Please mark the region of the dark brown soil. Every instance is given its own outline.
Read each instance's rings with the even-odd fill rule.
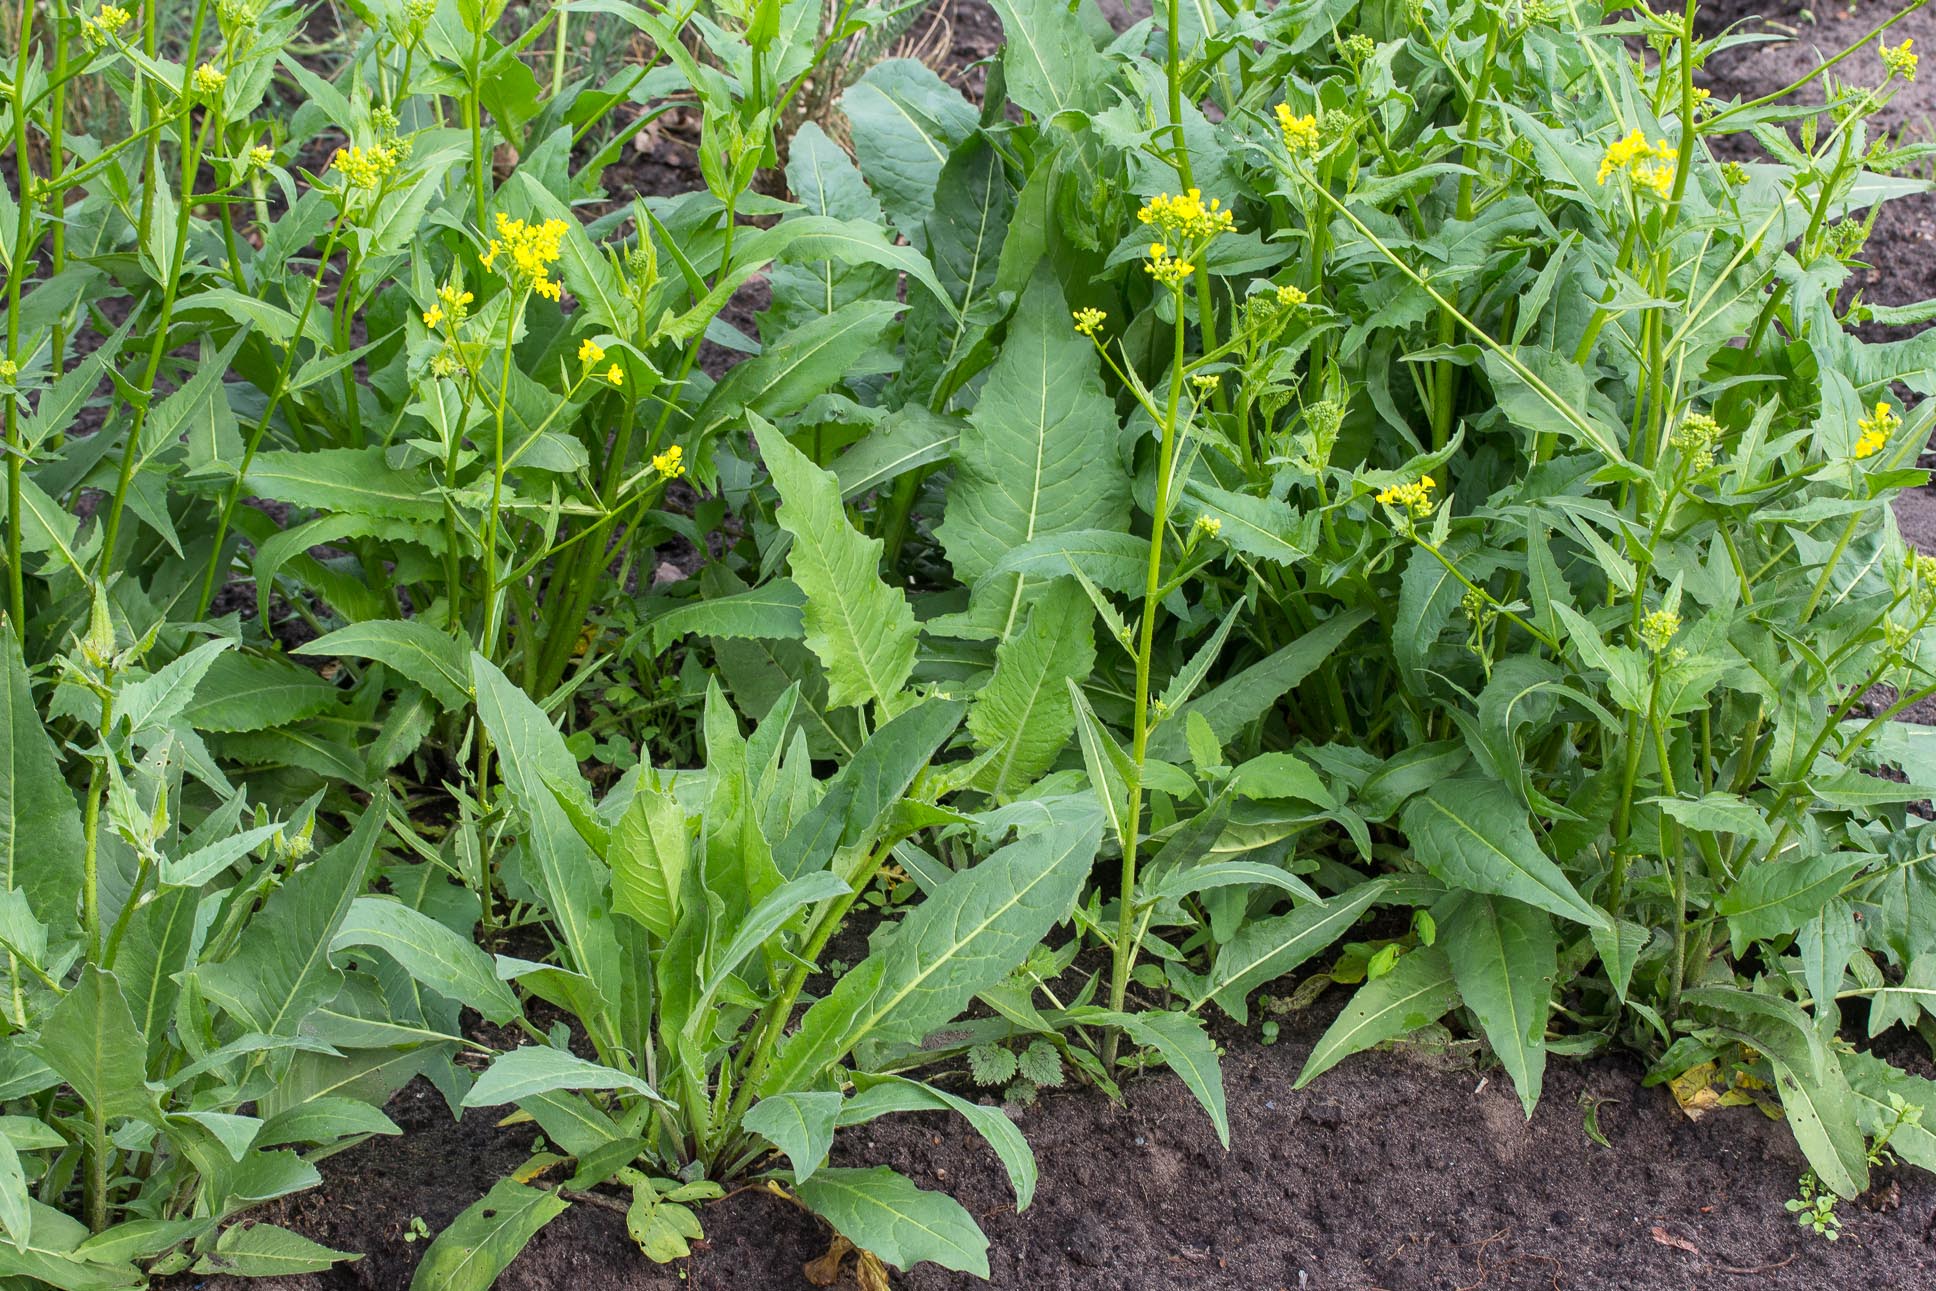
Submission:
[[[1895,1177],[1888,1210],[1845,1202],[1843,1238],[1832,1244],[1799,1229],[1783,1207],[1804,1164],[1788,1129],[1747,1107],[1688,1122],[1664,1090],[1642,1088],[1637,1064],[1620,1057],[1553,1065],[1538,1113],[1527,1123],[1506,1080],[1457,1053],[1415,1046],[1351,1059],[1302,1092],[1291,1085],[1330,1009],[1320,1007],[1272,1046],[1234,1037],[1224,1060],[1234,1147],[1226,1154],[1182,1085],[1167,1073],[1132,1082],[1122,1107],[1089,1090],[1052,1094],[1018,1116],[1042,1169],[1036,1201],[1020,1216],[994,1156],[955,1119],[925,1115],[889,1119],[845,1136],[835,1154],[844,1164],[888,1164],[961,1200],[989,1233],[992,1285],[1005,1291],[1259,1291],[1301,1288],[1663,1290],[1721,1285],[1757,1291],[1936,1288],[1936,1179],[1908,1170]],[[323,1274],[276,1283],[284,1291],[403,1291],[425,1243],[404,1240],[414,1217],[434,1231],[526,1158],[533,1128],[500,1129],[476,1111],[454,1124],[437,1096],[419,1081],[390,1108],[405,1137],[370,1143],[323,1164],[327,1185],[268,1217],[366,1257]],[[703,1211],[708,1240],[684,1265],[654,1266],[637,1253],[619,1215],[581,1202],[539,1235],[498,1284],[500,1291],[802,1291],[801,1266],[826,1250],[827,1230],[784,1199],[747,1190]],[[922,1265],[892,1283],[909,1291],[968,1291],[978,1280]],[[1612,1148],[1594,1145],[1582,1125],[1587,1100]],[[244,1291],[242,1284],[216,1279],[183,1283],[209,1291]]]

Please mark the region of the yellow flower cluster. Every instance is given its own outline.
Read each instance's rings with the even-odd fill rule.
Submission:
[[[1647,613],[1643,618],[1640,633],[1643,644],[1657,654],[1666,650],[1680,629],[1682,622],[1678,614],[1666,609],[1657,609]]]
[[[1194,530],[1209,538],[1215,538],[1220,535],[1222,524],[1220,518],[1204,514],[1197,517],[1194,526]]]
[[[1714,464],[1714,447],[1722,437],[1722,428],[1712,416],[1701,413],[1691,413],[1686,416],[1670,435],[1670,443],[1681,452],[1695,472],[1704,472]]]
[[[1282,285],[1275,288],[1275,297],[1278,305],[1285,308],[1293,308],[1307,303],[1309,297],[1307,292],[1295,286],[1289,285]]]
[[[275,160],[275,150],[267,145],[256,145],[250,149],[247,155],[247,161],[250,168],[257,170],[267,169],[273,165]]]
[[[663,480],[670,480],[681,476],[685,471],[682,446],[674,444],[662,453],[655,454],[651,464]]]
[[[562,252],[562,242],[569,226],[561,219],[548,219],[538,224],[512,219],[500,211],[495,219],[499,236],[491,240],[482,259],[483,266],[488,270],[492,268],[498,255],[507,253],[511,261],[510,272],[514,279],[530,286],[535,293],[555,301],[561,297],[561,285],[549,276],[549,266],[557,262]]]
[[[1414,517],[1423,518],[1430,515],[1434,506],[1432,494],[1436,487],[1435,479],[1427,475],[1414,482],[1389,487],[1376,494],[1376,501],[1384,505],[1407,511]]]
[[[1887,73],[1892,76],[1898,76],[1907,81],[1915,81],[1918,59],[1912,48],[1913,38],[1905,38],[1900,44],[1892,48],[1878,41],[1878,51]]]
[[[1191,376],[1191,381],[1198,389],[1206,392],[1213,391],[1220,385],[1221,373],[1198,373]]]
[[[1206,206],[1199,189],[1194,188],[1175,196],[1165,193],[1147,200],[1138,212],[1137,220],[1167,239],[1187,243],[1203,241],[1234,229],[1232,212],[1221,207],[1220,199],[1212,198]]]
[[[205,61],[196,68],[191,77],[191,88],[194,95],[204,99],[211,99],[220,93],[226,84],[227,75]]]
[[[586,338],[581,344],[578,351],[578,357],[581,362],[588,370],[604,359],[606,351],[591,340]]]
[[[0,359],[0,382],[11,384],[18,375],[17,365],[11,360],[5,359]]]
[[[1084,336],[1095,337],[1108,315],[1103,310],[1092,308],[1083,308],[1073,312],[1074,326],[1076,331]]]
[[[623,371],[617,363],[613,363],[608,368],[605,374],[606,379],[615,387],[622,386],[624,377]],[[552,299],[557,299],[554,294]]]
[[[97,48],[104,47],[124,27],[131,21],[131,14],[127,10],[112,4],[104,4],[95,16],[86,20],[83,25],[84,38],[90,46]]]
[[[1275,115],[1286,148],[1293,157],[1313,153],[1318,149],[1320,140],[1317,119],[1313,114],[1295,115],[1287,104],[1281,103],[1275,107]]]
[[[1180,256],[1172,254],[1169,248],[1164,243],[1152,243],[1149,248],[1148,257],[1145,268],[1158,283],[1171,286],[1179,284],[1194,271],[1195,266]]]
[[[1603,186],[1614,173],[1625,173],[1636,186],[1650,190],[1663,199],[1671,197],[1678,153],[1664,138],[1650,145],[1641,131],[1636,128],[1609,146],[1603,156],[1598,173],[1598,182]]]
[[[338,150],[333,159],[332,168],[341,172],[345,177],[349,186],[354,188],[375,189],[395,170],[399,159],[397,152],[392,148],[380,145],[365,149],[354,146]]]
[[[1902,423],[1901,418],[1887,402],[1878,401],[1870,415],[1858,419],[1858,430],[1861,432],[1855,448],[1855,457],[1862,458],[1872,456],[1883,448]]]
[[[438,302],[421,315],[426,326],[436,329],[447,317],[454,328],[467,317],[468,307],[475,298],[471,292],[463,290],[460,285],[453,283],[439,288]]]

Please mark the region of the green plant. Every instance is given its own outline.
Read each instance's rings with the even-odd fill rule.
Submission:
[[[359,897],[387,819],[383,803],[372,806],[340,842],[315,850],[314,802],[278,820],[227,783],[194,738],[184,716],[197,703],[248,703],[230,696],[210,699],[201,684],[232,642],[210,639],[151,672],[143,663],[153,639],[132,642],[103,594],[96,596],[89,629],[62,658],[50,708],[75,718],[74,750],[89,772],[78,801],[62,775],[60,752],[45,732],[16,637],[0,626],[8,764],[0,815],[0,945],[4,945],[4,1080],[0,1080],[0,1272],[62,1289],[140,1286],[148,1274],[193,1270],[250,1276],[320,1269],[345,1256],[271,1224],[225,1225],[243,1209],[320,1183],[312,1158],[374,1135],[400,1132],[377,1106],[412,1075],[454,1049],[455,1006],[418,1005],[399,993],[373,948],[392,943],[403,918],[432,923],[399,903]]]

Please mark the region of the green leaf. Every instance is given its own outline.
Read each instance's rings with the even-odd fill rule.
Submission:
[[[503,1052],[481,1073],[463,1100],[464,1107],[492,1107],[559,1090],[620,1090],[644,1096],[653,1102],[666,1102],[644,1079],[544,1044],[531,1044]]]
[[[147,1058],[146,1039],[138,1029],[117,978],[88,962],[76,982],[48,1016],[30,1050],[74,1090],[84,1104],[108,1120],[131,1118],[157,1125],[161,1122],[156,1093],[144,1082]]]
[[[1387,885],[1379,879],[1353,887],[1327,901],[1306,904],[1285,915],[1249,921],[1219,950],[1204,998],[1193,1001],[1193,1009],[1211,998],[1241,1024],[1248,1024],[1247,997],[1253,989],[1289,974],[1352,927],[1362,914],[1383,895]]]
[[[506,1026],[523,1014],[518,999],[507,983],[497,977],[491,958],[471,941],[425,914],[389,897],[357,897],[329,944],[332,955],[353,947],[375,948],[392,957],[415,981],[452,1001],[473,1008],[489,1022]]]
[[[1086,29],[1077,11],[1059,0],[991,0],[1001,19],[1005,41],[1003,53],[1004,90],[1017,105],[1045,121],[1064,111],[1089,111],[1099,106],[1104,84],[1111,70]]]
[[[1044,536],[1090,530],[1120,531],[1127,527],[1130,489],[1114,447],[1119,428],[1114,408],[1103,389],[1093,343],[1074,331],[1060,286],[1046,265],[1027,288],[1001,351],[955,448],[957,472],[948,489],[945,517],[936,530],[958,579],[971,585],[982,582],[1004,554]],[[1016,574],[976,587],[975,596],[1001,640],[1019,628],[1030,579]]]
[[[1421,863],[1431,874],[1455,888],[1510,897],[1592,927],[1608,927],[1608,917],[1583,899],[1561,870],[1544,854],[1526,821],[1526,813],[1505,787],[1492,780],[1468,777],[1440,783],[1408,802],[1402,816],[1402,826]]]
[[[831,993],[808,1009],[796,1031],[784,1042],[760,1087],[764,1095],[808,1086],[819,1073],[859,1045],[914,1045],[958,1015],[974,995],[999,983],[1069,912],[1094,859],[1103,828],[1100,812],[1078,812],[1028,833],[976,865],[953,874],[910,913],[885,946],[840,981]]]
[[[977,127],[977,110],[925,64],[907,57],[878,62],[843,93],[840,102],[860,169],[896,227],[918,248],[926,251],[923,222],[933,206],[935,190],[945,161]]]
[[[737,594],[685,602],[650,620],[653,649],[663,652],[688,633],[717,638],[754,639],[800,639],[804,633],[803,609],[805,598],[798,586],[785,579],[776,579],[766,584]]]
[[[1844,1052],[1838,1056],[1853,1093],[1859,1131],[1872,1139],[1893,1128],[1888,1147],[1902,1159],[1926,1171],[1936,1169],[1936,1125],[1929,1124],[1929,1109],[1936,1109],[1936,1082],[1900,1069],[1868,1052]],[[1897,1123],[1897,1114],[1888,1097],[1893,1092],[1909,1105],[1926,1109],[1923,1124]]]
[[[1038,1173],[1034,1157],[1019,1129],[1002,1108],[975,1103],[940,1088],[900,1076],[878,1076],[840,1109],[840,1126],[857,1125],[889,1113],[926,1110],[951,1110],[962,1116],[987,1141],[1005,1167],[1017,1199],[1016,1211],[1025,1210],[1033,1199]],[[1008,1050],[994,1049],[1009,1058],[1009,1079],[1018,1064]],[[1059,1071],[1060,1059],[1052,1046],[1044,1046]]]
[[[826,1160],[845,1099],[838,1091],[788,1091],[762,1098],[742,1118],[743,1127],[763,1136],[790,1159],[797,1182],[804,1183]]]
[[[1691,829],[1750,838],[1769,846],[1773,843],[1774,834],[1764,809],[1751,801],[1723,791],[1712,791],[1697,799],[1657,797],[1648,800],[1674,819]]]
[[[215,659],[195,690],[195,697],[181,714],[197,730],[222,733],[257,731],[291,724],[321,714],[336,704],[340,692],[311,670],[272,658],[225,653]]]
[[[613,870],[613,909],[631,918],[659,938],[668,937],[680,911],[682,886],[689,860],[686,814],[671,795],[641,786],[612,832],[607,859]]]
[[[756,418],[753,432],[783,502],[776,519],[793,538],[788,557],[789,568],[805,596],[806,641],[827,671],[831,707],[890,701],[905,685],[914,665],[917,631],[905,594],[883,582],[878,571],[883,542],[862,536],[847,519],[836,480],[791,445],[777,430]]]
[[[795,1187],[802,1202],[853,1243],[903,1271],[922,1261],[987,1278],[987,1241],[966,1210],[949,1196],[919,1189],[905,1177],[885,1167],[861,1169],[827,1167]]]
[[[1869,861],[1869,857],[1846,853],[1826,853],[1788,862],[1762,861],[1748,866],[1738,881],[1722,895],[1715,905],[1716,912],[1728,919],[1730,941],[1737,955],[1750,943],[1795,931],[1818,914]]]
[[[362,1255],[332,1249],[294,1232],[266,1223],[231,1225],[218,1237],[214,1251],[204,1255],[193,1265],[193,1271],[200,1274],[222,1274],[234,1277],[256,1278],[322,1272],[338,1262],[360,1260]]]
[[[730,941],[712,957],[711,966],[692,1007],[686,1026],[696,1034],[705,1034],[717,1021],[711,1014],[713,1000],[726,981],[753,952],[767,942],[801,908],[822,901],[849,896],[853,891],[839,875],[819,870],[781,884],[754,906],[736,928]]]
[[[412,1278],[411,1291],[488,1291],[538,1230],[562,1213],[569,1204],[554,1192],[505,1179],[461,1213],[430,1245]]]
[[[179,718],[192,700],[198,687],[220,654],[232,647],[232,641],[211,640],[187,652],[151,674],[120,686],[116,697],[115,722],[136,735],[167,728]]]
[[[1215,1045],[1205,1030],[1201,1019],[1182,1012],[1153,1011],[1114,1015],[1108,1020],[1122,1027],[1136,1043],[1156,1050],[1201,1104],[1211,1120],[1223,1147],[1228,1149],[1230,1142],[1225,1095]]]
[[[839,457],[831,466],[839,481],[843,497],[850,501],[908,472],[944,460],[951,454],[961,432],[962,418],[943,416],[912,405],[903,407]]]
[[[1218,539],[1247,556],[1291,565],[1306,558],[1310,554],[1293,540],[1299,537],[1297,515],[1288,504],[1278,500],[1230,492],[1193,479],[1185,483],[1184,496],[1200,515],[1219,521]]]
[[[1549,914],[1508,898],[1457,892],[1439,914],[1438,944],[1445,950],[1461,998],[1479,1020],[1491,1049],[1510,1075],[1529,1120],[1540,1095],[1546,1058],[1546,1029],[1557,968],[1556,945]]]
[[[905,307],[895,298],[857,300],[826,316],[813,318],[776,340],[759,355],[735,366],[713,389],[695,418],[704,434],[728,425],[743,425],[749,413],[775,420],[793,414],[843,380],[859,359],[878,344],[884,332]]]
[[[1328,808],[1336,805],[1336,799],[1314,768],[1294,753],[1263,753],[1236,767],[1231,773],[1229,792],[1249,799],[1296,799]]]
[[[14,1144],[10,1136],[0,1135],[0,1233],[18,1249],[26,1246],[31,1238],[31,1210],[27,1182]]]
[[[979,749],[992,754],[974,785],[1002,802],[1024,789],[1050,767],[1064,751],[1076,725],[1073,703],[1066,682],[1086,680],[1095,665],[1092,609],[1084,591],[1070,579],[1053,582],[1030,609],[1024,629],[997,646],[994,674],[977,694],[966,724]]]
[[[430,692],[447,711],[459,711],[469,706],[471,685],[467,648],[448,633],[419,620],[384,620],[349,625],[295,648],[294,653],[374,659]]]
[[[31,1199],[29,1205],[31,1235],[17,1245],[0,1241],[0,1278],[25,1277],[61,1291],[131,1291],[149,1286],[148,1279],[132,1265],[104,1253],[99,1263],[76,1251],[89,1236],[85,1226],[59,1211]]]
[[[1185,729],[1189,712],[1202,715],[1220,745],[1228,745],[1244,727],[1270,710],[1275,703],[1317,669],[1357,628],[1373,617],[1371,610],[1363,607],[1338,614],[1255,664],[1239,672],[1172,715],[1151,739],[1149,752],[1152,757],[1173,761],[1185,756]]]
[[[294,1035],[310,1012],[333,997],[342,985],[343,974],[329,963],[329,944],[363,886],[364,876],[388,816],[381,800],[366,808],[349,836],[297,871],[268,898],[249,926],[249,934],[227,960],[203,964],[194,972],[201,991],[254,1031],[273,1036]]]
[[[298,506],[398,520],[442,523],[445,507],[423,472],[400,470],[388,465],[381,447],[364,449],[344,448],[259,452],[249,470],[245,486],[248,493]]]
[[[0,732],[4,732],[9,752],[0,781],[0,890],[20,890],[37,919],[54,929],[64,931],[76,924],[84,851],[80,813],[73,794],[61,774],[56,747],[46,731],[32,697],[21,648],[11,623],[0,622],[0,706]]]
[[[1299,1089],[1348,1056],[1433,1023],[1458,1002],[1458,992],[1446,954],[1434,946],[1403,954],[1391,971],[1364,984],[1316,1044],[1295,1084]]]

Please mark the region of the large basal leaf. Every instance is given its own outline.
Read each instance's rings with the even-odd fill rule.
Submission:
[[[1851,854],[1827,853],[1787,862],[1761,861],[1747,867],[1741,878],[1720,897],[1714,909],[1727,918],[1731,945],[1738,956],[1750,943],[1796,931],[1838,896],[1847,882],[1870,862],[1870,857]]]
[[[553,1191],[502,1179],[483,1197],[464,1210],[429,1246],[411,1281],[411,1291],[488,1291],[537,1231],[568,1208],[568,1203]]]
[[[478,1078],[462,1104],[467,1107],[485,1107],[501,1105],[560,1090],[618,1090],[637,1094],[658,1102],[664,1101],[648,1083],[637,1077],[545,1044],[530,1044],[501,1053]]]
[[[1043,267],[1024,294],[1005,343],[956,446],[957,475],[948,488],[945,518],[936,531],[959,580],[972,585],[983,579],[1004,554],[1043,536],[1091,529],[1123,530],[1128,522],[1129,490],[1115,446],[1118,425],[1114,407],[1101,386],[1093,343],[1073,330],[1064,296],[1051,271]],[[1003,640],[1019,628],[1030,579],[1013,574],[976,589],[977,615]]]
[[[1115,1013],[1104,1010],[1071,1010],[1072,1018],[1097,1025],[1121,1027],[1135,1043],[1155,1050],[1197,1099],[1211,1119],[1222,1146],[1228,1149],[1230,1142],[1226,1100],[1216,1046],[1206,1032],[1201,1019],[1189,1013],[1155,1010],[1142,1013]]]
[[[649,621],[654,649],[664,652],[688,632],[715,638],[798,640],[804,634],[804,597],[799,588],[787,579],[778,579],[740,593],[685,602]]]
[[[149,1285],[147,1277],[125,1260],[104,1255],[100,1261],[91,1261],[77,1251],[90,1237],[85,1225],[58,1210],[30,1199],[28,1203],[30,1235],[16,1242],[0,1241],[0,1277],[11,1279],[23,1278],[63,1291],[136,1291]]]
[[[1461,998],[1478,1018],[1489,1045],[1511,1077],[1527,1116],[1531,1117],[1541,1091],[1547,1051],[1545,1034],[1557,970],[1556,945],[1549,914],[1508,898],[1460,892],[1441,910],[1438,943],[1445,950]]]
[[[349,625],[297,647],[293,653],[373,659],[427,690],[447,710],[461,710],[469,704],[471,684],[467,649],[450,634],[419,620],[383,620]]]
[[[876,225],[878,242],[890,242],[881,207],[852,161],[816,122],[807,121],[795,133],[789,146],[786,176],[793,197],[808,213]],[[818,262],[777,265],[770,274],[772,316],[782,333],[814,316],[830,314],[849,301],[891,290],[892,275],[877,267],[846,267],[829,258]]]
[[[923,63],[903,57],[877,63],[844,92],[840,104],[862,173],[898,230],[916,247],[925,251],[925,218],[933,206],[935,189],[945,161],[978,125],[976,108]]]
[[[267,451],[257,454],[245,480],[249,494],[304,507],[406,521],[441,523],[445,508],[423,472],[390,467],[380,447],[364,449],[337,448],[302,451]]]
[[[311,1011],[335,996],[344,977],[329,961],[330,943],[364,885],[364,876],[388,816],[381,800],[367,807],[350,835],[291,876],[264,904],[234,954],[222,962],[202,964],[195,972],[201,991],[250,1028],[270,1036],[293,1035]]]
[[[957,1016],[975,994],[996,984],[1069,912],[1093,862],[1103,826],[1100,811],[1085,811],[1064,817],[1005,846],[980,863],[953,875],[909,914],[884,948],[869,957],[805,1014],[797,1031],[786,1040],[760,1087],[767,1094],[808,1086],[821,1071],[860,1045],[913,1045]]]
[[[977,694],[966,724],[979,749],[992,753],[975,785],[1002,801],[1024,789],[1052,765],[1067,746],[1075,727],[1075,713],[1067,681],[1086,681],[1095,663],[1093,608],[1084,591],[1071,579],[1060,579],[1035,600],[1022,630],[997,647],[994,674]]]
[[[889,701],[900,692],[913,669],[917,633],[912,610],[902,592],[885,584],[878,571],[883,542],[862,536],[847,519],[837,481],[791,445],[778,430],[756,419],[754,429],[760,450],[782,500],[776,519],[793,538],[788,557],[789,569],[806,598],[804,613],[807,643],[827,671],[831,707]]]
[[[1085,28],[1077,10],[1057,0],[991,0],[1001,18],[1005,43],[1003,56],[1004,88],[1015,104],[1045,121],[1064,111],[1089,111],[1099,106],[1110,68]]]
[[[1295,1084],[1299,1089],[1343,1059],[1372,1046],[1409,1033],[1434,1022],[1457,1003],[1459,997],[1449,961],[1442,951],[1432,946],[1403,955],[1389,972],[1364,984],[1314,1047]]]
[[[840,383],[861,357],[878,345],[884,332],[905,306],[893,298],[856,300],[823,317],[815,317],[773,342],[759,355],[737,365],[716,385],[695,417],[702,434],[745,421],[749,413],[772,419],[785,418]]]
[[[685,811],[670,794],[641,786],[612,831],[607,858],[613,872],[613,910],[634,919],[655,936],[668,937],[681,908],[681,897],[689,853]]]
[[[9,752],[0,775],[0,888],[23,891],[36,918],[63,936],[73,924],[82,878],[83,843],[80,813],[74,796],[61,775],[56,748],[45,729],[33,699],[19,642],[10,623],[0,623],[0,669],[6,674],[0,688],[0,728],[5,731]]]
[[[986,139],[972,138],[949,157],[937,184],[934,207],[925,220],[927,248],[940,286],[947,294],[944,301],[924,297],[913,301],[906,328],[904,367],[899,379],[909,405],[943,406],[936,389],[949,390],[960,384],[948,375],[973,351],[1004,312],[994,284],[1015,200],[1002,155]]]
[[[1557,865],[1544,853],[1526,821],[1526,813],[1504,786],[1487,779],[1467,777],[1440,783],[1408,803],[1401,818],[1404,831],[1423,867],[1453,888],[1513,898],[1591,927],[1609,927],[1607,916],[1584,900]]]
[[[1025,1210],[1033,1199],[1038,1173],[1033,1154],[1018,1128],[1004,1108],[976,1103],[934,1086],[899,1076],[877,1077],[880,1083],[867,1085],[839,1109],[839,1125],[843,1127],[861,1124],[885,1114],[907,1111],[950,1110],[962,1116],[985,1139],[1003,1163],[1016,1196],[1016,1211]]]
[[[246,1278],[272,1277],[321,1272],[338,1262],[361,1260],[360,1254],[332,1249],[289,1230],[265,1223],[233,1224],[218,1237],[214,1250],[195,1262],[194,1272],[207,1275],[218,1274]]]
[[[966,1210],[945,1194],[921,1190],[905,1177],[885,1167],[862,1169],[827,1167],[795,1187],[801,1201],[853,1243],[903,1271],[922,1261],[987,1278],[987,1240]]]
[[[1248,994],[1256,988],[1288,974],[1343,935],[1384,892],[1385,882],[1373,881],[1352,888],[1324,902],[1306,904],[1285,915],[1249,921],[1220,950],[1210,977],[1205,999],[1213,999],[1242,1025],[1248,1022]]]

